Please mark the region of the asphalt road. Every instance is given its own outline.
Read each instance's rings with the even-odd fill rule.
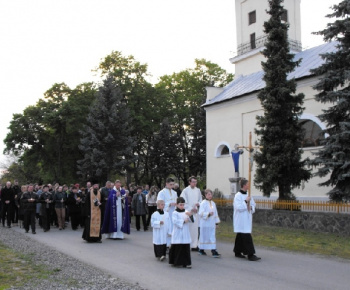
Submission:
[[[252,289],[256,290],[287,289],[318,289],[350,289],[350,261],[333,258],[326,258],[313,255],[305,255],[260,248],[256,248],[257,254],[263,259],[257,262],[235,258],[232,251],[233,245],[228,243],[218,243],[217,248],[222,258],[216,259],[211,257],[208,250],[208,256],[199,256],[198,253],[192,252],[192,269],[170,267],[167,261],[159,262],[154,258],[152,239],[152,231],[146,232],[132,230],[131,234],[126,236],[125,240],[110,240],[103,238],[103,244],[86,243],[81,237],[83,230],[73,231],[69,228],[63,231],[53,229],[45,234],[41,229],[37,229],[37,235],[26,234],[28,238],[48,245],[59,251],[99,268],[113,276],[119,277],[148,289],[165,289],[169,290],[182,288],[191,289]],[[14,226],[15,231],[25,231]]]

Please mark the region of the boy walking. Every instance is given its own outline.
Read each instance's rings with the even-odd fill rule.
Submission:
[[[153,236],[154,252],[156,257],[161,261],[165,260],[166,255],[167,237],[171,235],[170,226],[170,220],[168,212],[164,212],[165,203],[162,199],[157,202],[157,210],[152,214],[151,219],[151,225],[153,229]]]
[[[177,200],[176,208],[172,215],[173,227],[171,239],[171,246],[169,254],[169,264],[178,267],[182,267],[191,268],[191,256],[190,249],[191,239],[189,227],[191,212],[185,212],[185,199],[182,197],[178,197]]]
[[[205,190],[205,195],[206,199],[201,202],[199,211],[200,223],[199,221],[200,226],[199,253],[201,255],[206,255],[206,252],[203,250],[211,250],[213,258],[219,258],[220,256],[216,249],[216,228],[220,222],[220,221],[215,203],[212,200],[213,194],[211,189]]]

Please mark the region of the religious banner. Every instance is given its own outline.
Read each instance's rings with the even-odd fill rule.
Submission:
[[[231,151],[232,159],[233,159],[234,167],[236,173],[239,172],[239,156],[242,154],[240,150],[236,150],[238,151]]]

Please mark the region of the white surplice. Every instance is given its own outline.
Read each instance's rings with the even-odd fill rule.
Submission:
[[[157,197],[157,201],[159,200],[163,200],[165,204],[164,211],[164,212],[168,212],[170,220],[170,230],[172,231],[173,226],[172,223],[172,215],[175,209],[175,206],[172,206],[169,204],[174,203],[176,204],[177,197],[177,193],[173,190],[171,189],[165,188],[159,192]],[[171,237],[168,237],[167,240],[167,246],[170,246],[171,241]]]
[[[174,211],[172,217],[173,227],[171,239],[171,244],[190,244],[191,242],[191,237],[190,233],[189,228],[190,221],[185,223],[185,221],[188,217],[185,212],[180,212]]]
[[[196,187],[192,188],[188,185],[182,192],[180,196],[184,198],[185,200],[185,208],[187,211],[191,211],[194,209],[198,210],[197,203],[200,204],[202,201],[202,195],[200,189]],[[189,226],[192,241],[191,244],[191,248],[196,248],[198,245],[198,229],[199,225],[198,218],[198,213],[194,213],[193,216],[194,222],[191,222]]]
[[[233,222],[234,232],[237,233],[252,233],[252,215],[255,211],[255,207],[256,205],[254,200],[252,196],[250,202],[251,210],[249,213],[248,209],[247,204],[245,201],[248,195],[249,194],[242,194],[241,192],[237,192],[235,196],[234,201],[234,209]]]
[[[217,210],[216,205],[213,201],[205,200],[201,202],[199,212],[198,214],[200,219],[199,223],[200,225],[200,229],[199,248],[203,250],[216,250],[216,224],[220,223],[220,219]],[[213,211],[213,215],[209,214]]]
[[[151,219],[151,225],[153,229],[153,244],[158,245],[162,245],[167,244],[167,239],[169,235],[170,238],[171,233],[170,224],[170,220],[168,212],[163,212],[165,213],[161,215],[158,211],[156,211],[152,214]],[[163,221],[163,224],[160,224],[161,221]]]

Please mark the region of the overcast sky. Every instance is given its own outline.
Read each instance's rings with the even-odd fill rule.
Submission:
[[[230,72],[234,73],[234,67],[229,61],[236,51],[235,14],[235,0],[100,0],[96,1],[82,0],[21,0],[0,0],[0,92],[1,102],[0,135],[0,162],[4,146],[2,141],[6,136],[13,113],[21,113],[29,105],[34,105],[54,83],[64,82],[72,88],[83,82],[98,81],[91,70],[98,66],[99,61],[114,50],[122,51],[125,56],[132,55],[139,61],[148,64],[150,72],[153,76],[151,80],[155,84],[160,76],[193,67],[195,58],[203,58],[216,63]],[[302,32],[302,48],[308,48],[324,43],[321,36],[312,36],[311,32],[324,29],[329,20],[323,16],[331,12],[329,7],[340,2],[336,0],[301,0]]]

